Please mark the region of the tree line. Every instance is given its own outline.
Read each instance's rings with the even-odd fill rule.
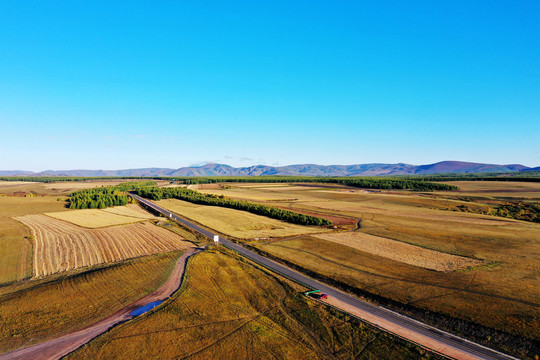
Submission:
[[[141,187],[134,190],[139,196],[153,200],[157,200],[173,198],[198,204],[225,207],[249,212],[254,214],[261,215],[295,224],[323,226],[324,225],[332,225],[332,222],[323,218],[307,215],[266,205],[248,202],[249,201],[231,199],[222,195],[204,194],[185,188],[168,188],[146,187]]]
[[[174,178],[175,182],[186,184],[199,184],[228,182],[263,183],[328,183],[339,184],[358,188],[381,189],[393,189],[423,191],[450,191],[459,189],[453,185],[430,182],[420,179],[412,179],[397,177],[342,177],[302,176],[267,176],[245,177],[235,177],[219,176],[217,177],[190,177]]]
[[[130,199],[124,192],[134,190],[141,187],[156,185],[156,181],[145,181],[143,182],[127,182],[114,186],[110,186],[87,189],[74,192],[70,194],[68,207],[72,209],[100,209],[113,206],[120,206],[127,205]]]

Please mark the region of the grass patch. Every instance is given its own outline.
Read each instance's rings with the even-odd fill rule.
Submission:
[[[230,252],[208,250],[189,260],[185,281],[180,292],[158,311],[142,316],[134,321],[114,328],[68,356],[67,359],[91,358],[96,359],[143,358],[176,359],[206,359],[210,358],[229,359],[249,358],[262,359],[311,359],[315,358],[348,359],[352,358],[379,359],[389,358],[410,359],[430,358],[422,356],[420,349],[400,342],[365,325],[309,300],[295,292],[286,283],[248,263]]]
[[[118,310],[124,306],[150,293],[158,287],[167,279],[180,253],[175,252],[132,260],[111,266],[98,267],[42,280],[36,280],[1,288],[0,303],[0,351],[3,352],[56,337],[84,327]]]

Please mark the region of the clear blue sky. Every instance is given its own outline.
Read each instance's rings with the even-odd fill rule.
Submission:
[[[480,1],[174,1],[168,2],[102,1],[0,1],[0,169],[44,170],[49,169],[118,169],[148,167],[178,167],[216,161],[236,166],[307,163],[346,164],[374,162],[423,164],[446,160],[540,165],[540,2],[536,0]]]

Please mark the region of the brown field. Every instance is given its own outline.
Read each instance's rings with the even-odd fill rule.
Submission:
[[[343,233],[323,234],[316,236],[322,239],[344,245],[379,256],[411,265],[438,271],[452,271],[462,269],[469,267],[482,265],[484,261],[444,253],[404,243],[399,241],[388,239],[359,232],[341,232]]]
[[[78,270],[51,276],[44,279],[29,280],[0,288],[0,353],[53,338],[82,328],[105,317],[132,302],[150,293],[167,279],[180,253],[175,252],[128,260],[121,263],[105,265],[83,270]]]
[[[117,225],[129,224],[146,220],[156,219],[158,218],[145,211],[136,205],[128,205],[102,209],[83,209],[72,211],[66,211],[50,213],[45,213],[45,215],[61,220],[66,221],[79,226],[89,228],[99,228]]]
[[[355,320],[343,315],[338,316],[330,309],[308,300],[294,291],[289,283],[243,261],[233,254],[208,250],[191,259],[188,263],[186,279],[180,291],[163,307],[126,324],[116,327],[69,355],[66,359],[235,359],[349,359],[353,358],[374,359],[426,359],[419,349],[399,342],[387,335],[374,330]]]
[[[157,204],[178,214],[224,234],[242,239],[255,238],[281,237],[295,235],[326,232],[326,229],[310,227],[292,224],[242,211],[227,208],[210,206],[199,205],[174,199],[156,201]]]
[[[540,183],[526,182],[509,182],[503,181],[499,182],[491,181],[458,181],[447,183],[458,186],[461,189],[456,193],[462,196],[479,196],[489,198],[500,198],[531,200],[540,200]],[[448,194],[449,195],[456,195],[455,191]]]
[[[447,193],[436,192],[424,194],[406,191],[368,191],[339,187],[330,191],[313,189],[281,191],[272,184],[273,189],[242,187],[242,197],[256,201],[268,194],[298,199],[290,202],[266,201],[262,203],[294,210],[362,219],[358,233],[382,237],[448,254],[484,260],[487,264],[451,272],[437,272],[410,265],[336,243],[310,237],[260,245],[263,250],[356,288],[408,304],[530,338],[540,338],[538,316],[540,303],[538,293],[540,286],[540,224],[492,216],[458,212],[456,206],[467,205],[488,206],[483,203],[447,197]],[[511,190],[515,200],[526,199],[536,193],[540,183],[517,183],[468,182],[459,184],[466,191],[480,190],[495,199]],[[226,196],[235,197],[235,188],[219,190]],[[448,193],[455,197],[463,194]],[[491,189],[504,192],[487,192]]]
[[[0,284],[24,279],[32,276],[32,240],[27,238],[31,233],[30,229],[21,223],[11,217],[18,216],[40,213],[48,211],[57,211],[64,208],[64,204],[51,197],[23,198],[4,196],[0,198]]]
[[[117,261],[135,257],[188,248],[191,243],[184,242],[178,235],[149,223],[141,223],[98,229],[87,229],[43,215],[26,215],[15,219],[31,228],[33,236],[33,277],[39,277],[82,267]]]
[[[32,182],[24,182],[18,181],[14,182],[8,181],[0,181],[0,193],[11,195],[18,192],[27,193],[34,193],[42,195],[69,195],[71,192],[84,189],[96,187],[118,185],[129,180],[94,180],[92,181],[57,182],[50,183]]]
[[[401,261],[396,261],[346,246],[311,236],[257,245],[257,247],[273,255],[351,287],[422,309],[428,309],[450,316],[476,322],[497,329],[501,329],[513,334],[525,336],[532,339],[538,336],[540,327],[535,318],[539,308],[537,292],[539,281],[532,279],[521,279],[522,274],[517,274],[512,271],[512,264],[497,263],[483,267],[474,268],[468,271],[440,272],[409,265]]]

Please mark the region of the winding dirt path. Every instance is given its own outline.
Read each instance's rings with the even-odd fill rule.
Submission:
[[[163,301],[170,297],[181,285],[186,263],[188,258],[203,250],[198,248],[190,248],[178,259],[174,268],[169,278],[162,286],[152,293],[134,302],[120,310],[96,323],[89,326],[78,331],[28,347],[17,349],[11,352],[0,355],[0,360],[25,360],[29,359],[38,360],[56,360],[72,352],[89,341],[113,327],[134,318],[130,313],[134,310],[149,303],[157,301]]]

